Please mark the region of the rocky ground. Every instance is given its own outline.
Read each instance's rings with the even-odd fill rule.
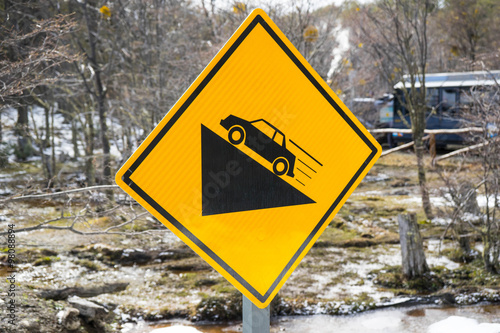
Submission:
[[[484,272],[480,258],[481,242],[475,242],[475,250],[466,260],[457,252],[455,240],[448,238],[439,241],[447,224],[446,205],[440,191],[441,184],[438,175],[431,170],[428,174],[433,202],[438,218],[426,222],[420,208],[414,158],[411,153],[398,153],[381,158],[298,267],[271,305],[273,315],[346,314],[393,306],[405,306],[424,303],[461,305],[485,302],[500,303],[500,277]],[[241,295],[216,272],[154,219],[146,216],[129,225],[129,231],[153,231],[134,235],[101,235],[83,236],[66,231],[44,230],[26,232],[17,234],[16,318],[17,326],[15,332],[118,332],[139,320],[156,321],[172,318],[184,318],[191,321],[228,321],[241,319]],[[432,271],[419,280],[407,281],[402,277],[397,218],[397,214],[416,211],[424,239],[427,259]],[[62,213],[57,202],[23,202],[14,206],[0,204],[2,228],[9,222],[20,226],[28,226]],[[12,182],[2,184],[4,191],[25,182],[30,173],[12,169]],[[100,217],[88,222],[92,228],[105,228],[117,223],[112,217]],[[10,297],[1,288],[2,318],[6,318]],[[3,246],[0,261],[7,263],[7,248]],[[8,277],[7,266],[0,269],[0,276]],[[10,328],[4,319],[0,324],[0,330]],[[133,206],[137,213],[143,208]],[[73,210],[80,205],[75,201]]]

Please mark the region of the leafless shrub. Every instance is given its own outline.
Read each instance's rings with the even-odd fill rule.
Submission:
[[[72,62],[79,57],[70,51],[67,44],[62,42],[63,38],[74,29],[75,23],[70,15],[59,15],[52,18],[36,21],[29,32],[24,33],[6,25],[0,25],[0,35],[4,37],[0,44],[0,90],[0,98],[3,103],[7,104],[27,90],[32,90],[37,87],[55,82],[59,75],[53,69],[65,62]]]
[[[443,236],[451,229],[455,231],[461,247],[464,251],[470,250],[469,238],[475,235],[481,238],[483,245],[483,260],[485,269],[490,272],[500,274],[500,183],[500,143],[498,130],[500,126],[500,87],[498,83],[490,88],[477,88],[469,93],[473,101],[467,110],[467,118],[478,126],[483,127],[484,133],[473,136],[471,140],[478,148],[461,157],[458,161],[458,165],[452,169],[439,166],[438,171],[445,185],[443,192],[444,197],[448,199],[449,205],[447,212],[451,219],[450,225]],[[479,206],[477,198],[481,198]]]

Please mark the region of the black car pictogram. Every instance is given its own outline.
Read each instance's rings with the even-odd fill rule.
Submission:
[[[286,174],[287,176],[294,177],[294,168],[296,156],[289,151],[286,147],[286,138],[283,132],[265,120],[261,119],[252,121],[248,121],[230,114],[227,118],[223,119],[220,123],[228,132],[228,141],[234,145],[238,145],[243,143],[272,164],[273,171],[276,175],[281,176]]]

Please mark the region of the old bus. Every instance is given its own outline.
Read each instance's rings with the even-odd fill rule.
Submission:
[[[426,117],[426,129],[453,129],[467,126],[467,118],[463,113],[472,102],[471,94],[479,89],[485,90],[500,83],[500,71],[475,71],[477,72],[443,73],[426,74],[425,85],[427,90],[426,95],[428,110]],[[403,89],[410,89],[410,81],[405,77],[405,82],[400,82],[394,86],[394,95],[389,98],[379,99],[377,108],[379,113],[379,127],[400,128],[407,128],[410,123],[410,118],[407,110],[404,106],[405,102]],[[456,134],[438,134],[436,138],[436,145],[443,146],[450,144],[461,144],[465,141],[463,136]],[[408,142],[412,140],[412,135],[395,132],[389,134],[387,138],[390,144],[396,144],[400,142]],[[415,86],[419,88],[421,83],[417,81]]]

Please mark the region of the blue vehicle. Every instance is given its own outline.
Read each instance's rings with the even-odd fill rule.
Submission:
[[[500,71],[479,71],[475,72],[426,74],[426,93],[428,112],[426,116],[426,129],[454,129],[464,127],[466,120],[463,112],[472,104],[471,94],[473,90],[495,85],[500,81]],[[379,112],[379,123],[377,127],[406,128],[411,123],[408,111],[405,107],[404,89],[411,89],[409,78],[405,78],[405,82],[400,82],[394,86],[394,95],[380,100],[375,103]],[[441,148],[449,144],[464,144],[464,137],[457,134],[437,134],[436,139],[436,145]],[[389,145],[412,141],[412,135],[394,132],[388,136]],[[416,85],[417,89],[421,86],[417,79]]]
[[[264,119],[260,119],[252,121],[248,121],[230,114],[227,118],[221,120],[220,124],[228,131],[228,139],[230,143],[236,146],[241,144],[245,145],[261,156],[272,164],[273,171],[276,175],[281,176],[286,174],[287,176],[294,177],[294,167],[296,158],[294,154],[289,151],[286,147],[286,137],[281,131]]]

